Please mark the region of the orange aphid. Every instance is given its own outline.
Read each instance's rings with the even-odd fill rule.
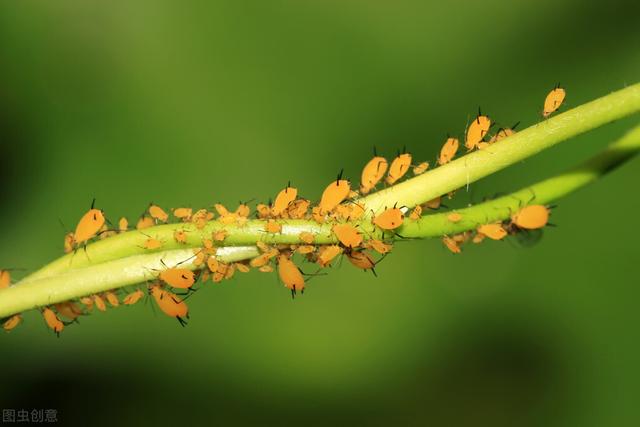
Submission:
[[[149,216],[143,215],[138,221],[136,225],[136,229],[140,230],[145,229],[151,227],[155,224],[153,218]]]
[[[319,206],[317,206],[312,208],[312,217],[315,222],[320,223],[324,223],[326,218],[324,212],[322,212]]]
[[[389,171],[386,180],[387,184],[392,185],[406,174],[411,164],[412,158],[411,154],[407,153],[404,153],[397,156],[392,162],[389,168]]]
[[[0,270],[0,289],[9,287],[11,283],[11,275],[9,271],[10,270]]]
[[[376,274],[374,268],[376,264],[372,257],[364,251],[353,251],[351,252],[347,252],[347,257],[350,262],[356,267],[365,270],[372,270],[373,273]]]
[[[350,248],[354,248],[360,246],[362,242],[363,238],[361,234],[356,230],[356,228],[348,224],[337,224],[332,229],[333,233],[337,236],[339,240],[345,247]]]
[[[216,257],[209,257],[207,261],[207,265],[210,271],[213,273],[217,272],[219,267],[219,262]]]
[[[222,217],[226,216],[231,215],[231,211],[230,213],[227,208],[223,205],[218,203],[219,204],[215,204],[214,207],[220,216]]]
[[[429,167],[429,163],[427,162],[423,162],[413,167],[413,171],[414,175],[419,175],[425,172]]]
[[[441,149],[440,154],[438,160],[438,165],[443,165],[450,162],[455,156],[458,150],[459,146],[459,140],[456,138],[448,137]]]
[[[278,273],[280,278],[286,287],[291,290],[293,295],[298,291],[303,291],[305,286],[304,278],[296,264],[291,261],[286,255],[280,255],[278,258]]]
[[[344,251],[340,246],[334,245],[329,246],[322,246],[319,251],[319,255],[317,261],[322,267],[326,267],[328,265],[339,255]]]
[[[119,305],[119,300],[117,296],[114,292],[110,291],[109,291],[105,293],[105,296],[107,300],[112,307],[118,307]]]
[[[542,115],[546,118],[554,112],[561,106],[564,101],[566,94],[565,90],[558,85],[548,94],[544,102],[544,106]]]
[[[241,203],[237,208],[235,212],[235,214],[239,217],[243,218],[247,218],[250,214],[250,209],[248,205],[244,203]]]
[[[262,267],[262,266],[266,265],[269,261],[271,259],[278,255],[278,250],[274,248],[275,249],[270,249],[262,254],[254,258],[250,261],[250,266],[256,268]]]
[[[177,209],[173,209],[173,215],[177,218],[185,221],[189,221],[191,219],[192,213],[192,208],[175,208]]]
[[[132,292],[125,296],[123,300],[123,304],[127,305],[131,305],[135,304],[141,299],[144,297],[144,292],[140,289],[135,290],[137,291]]]
[[[379,182],[384,176],[388,167],[388,163],[386,159],[379,156],[375,156],[364,167],[362,172],[361,179],[360,191],[363,195],[369,193]]]
[[[198,249],[194,249],[194,257],[192,262],[194,266],[198,267],[202,265],[204,263],[208,256],[204,250]]]
[[[309,232],[301,232],[299,235],[300,240],[305,243],[310,244],[312,244],[313,243],[315,238],[313,234]]]
[[[256,207],[257,214],[259,219],[265,219],[269,217],[271,213],[271,209],[269,205],[263,204],[258,204]]]
[[[69,253],[73,251],[74,239],[74,235],[71,231],[71,233],[67,233],[64,238],[64,251],[65,253]]]
[[[98,295],[94,295],[93,297],[94,303],[97,309],[104,312],[105,310],[106,312],[106,305],[103,299]]]
[[[159,275],[160,280],[161,280],[172,287],[176,288],[180,288],[184,289],[191,288],[195,282],[196,278],[194,272],[188,269],[184,268],[168,268],[168,269],[161,271]]]
[[[478,244],[482,242],[485,238],[486,237],[485,235],[480,233],[476,233],[472,240],[472,241],[474,244]]]
[[[484,224],[479,226],[477,230],[479,234],[480,233],[493,240],[501,240],[506,237],[508,233],[504,228],[501,223],[494,223],[492,224]]]
[[[47,325],[51,329],[58,335],[65,328],[63,323],[52,310],[48,308],[43,308],[42,314]]]
[[[211,239],[203,239],[202,241],[204,250],[204,254],[205,253],[209,255],[215,255],[217,252],[217,247],[216,247]]]
[[[163,246],[163,242],[157,239],[149,237],[143,244],[143,248],[149,250],[153,250],[161,248]]]
[[[327,186],[322,195],[319,205],[319,212],[320,214],[332,211],[335,207],[347,198],[351,190],[349,181],[341,179],[342,171],[336,180]]]
[[[94,302],[92,298],[90,297],[82,297],[81,299],[80,297],[80,302],[86,306],[88,311],[92,311],[93,310]]]
[[[282,229],[282,225],[272,220],[270,220],[266,223],[265,227],[265,231],[269,233],[280,233]]]
[[[226,238],[228,234],[226,230],[218,230],[212,233],[212,235],[213,239],[216,241],[222,241]]]
[[[150,287],[150,292],[161,311],[167,315],[167,316],[176,318],[183,327],[186,323],[185,318],[188,318],[188,308],[185,302],[176,295],[168,291],[163,289],[158,285],[154,285]]]
[[[239,272],[246,273],[247,273],[250,271],[250,267],[248,265],[239,262],[234,264],[236,268]]]
[[[491,126],[491,119],[487,116],[483,115],[479,112],[478,116],[472,121],[467,130],[465,145],[468,150],[470,151],[478,147],[478,144],[480,144],[488,132]]]
[[[85,213],[78,223],[74,235],[74,240],[76,244],[81,244],[86,242],[96,236],[105,223],[105,218],[102,211],[94,208],[95,198],[90,209],[87,213]]]
[[[314,252],[315,250],[315,246],[311,245],[301,245],[296,248],[296,251],[301,254],[309,254]]]
[[[374,250],[380,254],[383,255],[390,252],[393,247],[391,244],[387,244],[379,240],[373,239],[367,242],[365,246]]]
[[[176,242],[183,244],[186,244],[187,242],[187,235],[185,231],[183,230],[176,230],[173,235]]]
[[[543,205],[532,205],[525,207],[512,216],[511,221],[519,228],[532,230],[533,229],[540,229],[547,225],[549,218],[549,209]]]
[[[374,217],[373,222],[375,225],[384,230],[392,230],[397,228],[401,226],[403,222],[404,217],[402,211],[398,208],[389,208],[380,214]]]
[[[151,217],[162,222],[167,222],[169,217],[169,216],[161,207],[151,204],[148,210]]]
[[[213,219],[214,214],[205,209],[200,209],[191,217],[191,221],[195,224],[198,229],[203,229],[206,224],[209,220]],[[235,219],[235,214],[234,217]]]
[[[79,317],[79,316],[83,314],[82,309],[76,304],[70,301],[59,303],[54,305],[58,314],[72,321]]]
[[[271,211],[272,215],[277,216],[281,215],[288,207],[290,203],[296,199],[298,191],[297,189],[288,185],[285,189],[281,190],[276,197]]]
[[[273,272],[273,267],[270,265],[265,265],[261,267],[260,266],[258,270],[261,272],[268,273]]]
[[[16,314],[7,319],[3,324],[3,329],[8,332],[12,330],[18,326],[21,322],[22,318],[20,314]]]
[[[457,254],[461,252],[461,249],[457,241],[452,238],[445,235],[442,239],[443,244],[449,249],[452,253]]]
[[[495,135],[490,138],[489,143],[493,143],[510,136],[515,134],[516,133],[515,128],[518,126],[519,122],[518,122],[509,128],[500,128]]]
[[[436,210],[440,207],[441,203],[441,197],[439,196],[425,203],[424,206],[425,206],[430,209],[435,210]]]
[[[462,215],[460,213],[456,212],[453,212],[447,215],[447,220],[453,223],[457,223],[458,222],[462,219]]]
[[[305,199],[297,199],[290,203],[287,212],[289,217],[293,219],[303,219],[307,212],[310,205],[310,201]]]
[[[410,219],[415,221],[421,218],[422,212],[423,211],[422,206],[418,205],[414,207],[409,216]]]
[[[128,221],[126,217],[122,217],[119,219],[118,226],[118,231],[122,232],[126,232],[128,229],[128,225],[129,225]]]

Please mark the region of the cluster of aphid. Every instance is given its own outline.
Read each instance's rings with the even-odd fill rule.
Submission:
[[[366,164],[362,172],[359,191],[352,190],[351,183],[340,175],[326,187],[318,204],[314,207],[308,199],[298,198],[298,190],[289,185],[278,193],[273,203],[256,205],[255,216],[265,222],[265,233],[281,233],[283,219],[303,219],[332,224],[332,231],[339,243],[327,245],[314,244],[315,236],[307,231],[299,234],[300,245],[268,245],[263,242],[256,242],[261,254],[249,261],[225,263],[216,258],[216,244],[224,242],[227,232],[223,229],[213,232],[211,236],[202,240],[202,248],[194,249],[194,256],[185,261],[191,261],[201,269],[195,272],[178,264],[158,271],[156,280],[123,296],[114,290],[42,308],[41,312],[48,327],[58,334],[71,322],[93,310],[106,311],[107,306],[133,305],[149,294],[162,312],[185,325],[190,313],[185,302],[197,281],[218,283],[233,276],[236,270],[245,273],[255,268],[262,272],[272,272],[276,266],[281,281],[294,295],[305,290],[305,276],[292,259],[295,252],[321,268],[329,267],[338,256],[343,255],[357,268],[375,273],[375,265],[392,250],[391,240],[365,238],[360,230],[348,222],[362,218],[366,208],[356,201],[356,197],[370,193],[384,178],[387,185],[393,185],[405,176],[411,168],[416,176],[423,173],[430,167],[428,161],[413,165],[411,153],[398,154],[391,163],[374,153],[374,157]],[[509,234],[540,229],[547,225],[550,211],[544,205],[529,205],[516,212],[509,221],[481,225],[474,231],[443,237],[443,243],[452,253],[460,253],[462,244],[469,241],[479,243],[485,239],[502,240]],[[130,230],[128,219],[120,218],[117,229],[109,229],[103,211],[91,205],[91,209],[83,215],[73,233],[68,233],[64,239],[64,252],[69,253],[86,246],[89,241],[98,238],[103,239]],[[153,203],[137,222],[135,229],[141,230],[169,221],[171,215],[178,221],[194,224],[199,231],[215,217],[215,213],[204,208],[195,212],[190,208],[175,208],[169,213]],[[394,231],[406,221],[418,221],[424,209],[439,209],[441,202],[439,197],[409,211],[393,206],[372,217],[375,228],[394,237]],[[492,123],[490,118],[479,113],[466,130],[465,146],[469,150],[482,149],[499,140],[515,133],[514,126],[500,129],[487,140]],[[219,203],[214,206],[220,224],[242,226],[247,223],[252,209],[242,202],[233,213]],[[557,87],[547,95],[542,116],[546,117],[559,108],[565,97],[564,89]],[[443,165],[451,161],[458,152],[459,139],[449,137],[441,148],[437,163]],[[163,248],[164,242],[149,236],[141,247],[149,251]],[[3,330],[10,331],[21,322],[21,314],[16,314],[3,321]],[[10,286],[11,278],[9,270],[0,270],[0,289]],[[175,242],[187,244],[187,230],[174,231]],[[460,213],[453,212],[446,217],[450,222],[456,223],[464,219]],[[177,289],[187,292],[179,295],[171,291]],[[374,252],[381,257],[377,260],[373,257]]]

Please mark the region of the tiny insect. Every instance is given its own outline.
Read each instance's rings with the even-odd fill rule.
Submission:
[[[7,319],[3,324],[3,329],[8,332],[12,330],[18,326],[21,322],[22,321],[22,317],[20,314],[16,314]]]
[[[186,244],[187,242],[187,235],[185,231],[183,230],[176,230],[173,235],[176,242],[183,244]]]
[[[492,143],[496,142],[500,140],[508,137],[515,134],[516,133],[515,128],[519,125],[519,121],[509,128],[500,128],[495,135],[490,138],[489,142]]]
[[[542,228],[547,225],[549,218],[549,209],[543,205],[531,205],[525,207],[512,216],[511,220],[513,224],[522,229],[533,230]]]
[[[95,202],[95,198],[92,203],[91,208],[88,212],[84,214],[78,223],[74,235],[74,240],[77,245],[84,243],[96,236],[105,223],[105,218],[102,210],[94,208]]]
[[[558,110],[564,101],[566,94],[565,90],[559,86],[559,83],[553,90],[549,92],[544,102],[544,105],[542,115],[546,118],[554,112]]]
[[[269,205],[263,204],[258,204],[256,207],[257,214],[258,218],[263,219],[270,217],[271,211],[271,209]]]
[[[297,252],[304,255],[312,253],[315,251],[315,246],[311,245],[301,245],[302,246],[298,246],[296,249]]]
[[[297,199],[290,203],[287,212],[288,216],[293,219],[303,219],[307,212],[310,205],[310,201],[305,199]]]
[[[289,184],[287,187],[279,192],[275,199],[271,212],[273,216],[280,216],[297,197],[298,190]]]
[[[245,203],[240,203],[235,212],[234,212],[238,217],[243,218],[247,218],[250,214],[250,210],[249,206]]]
[[[414,207],[409,216],[410,219],[414,221],[416,221],[421,218],[422,213],[423,211],[422,206],[418,205]]]
[[[131,305],[135,304],[141,299],[144,297],[144,293],[141,289],[137,289],[137,290],[130,293],[124,297],[123,302],[124,305]]]
[[[161,271],[158,278],[170,286],[174,288],[178,288],[185,289],[191,288],[195,282],[196,278],[195,273],[189,269],[183,268],[173,268],[169,268]]]
[[[456,254],[461,253],[461,249],[457,242],[452,238],[448,236],[443,236],[442,241],[446,248],[450,250],[452,253]]]
[[[118,307],[119,305],[119,300],[117,296],[114,292],[110,291],[109,291],[105,293],[105,296],[107,300],[112,307]]]
[[[293,296],[297,291],[304,292],[305,283],[304,278],[297,265],[286,256],[281,254],[278,258],[278,273],[280,278],[286,287],[291,290]]]
[[[106,310],[106,305],[104,301],[101,296],[97,295],[94,295],[93,298],[95,306],[98,310],[105,312]]]
[[[387,244],[381,241],[376,239],[372,239],[367,242],[366,247],[370,248],[382,255],[389,253],[392,249],[394,247],[390,244]]]
[[[0,270],[0,289],[9,287],[11,283],[11,275],[9,270]]]
[[[278,223],[273,220],[269,220],[266,224],[265,227],[265,231],[269,233],[280,233],[282,229],[282,225]]]
[[[59,336],[59,333],[65,328],[63,323],[52,310],[48,308],[43,308],[42,314],[47,325],[51,329]]]
[[[191,219],[192,213],[192,208],[186,208],[182,207],[184,208],[179,208],[173,209],[172,214],[177,218],[185,221],[189,221]]]
[[[136,230],[140,230],[152,227],[155,224],[153,219],[149,216],[144,215],[142,216],[141,216],[136,225]]]
[[[155,219],[164,223],[168,221],[169,216],[161,207],[151,204],[148,210],[148,211],[151,217]]]
[[[242,273],[247,273],[250,271],[250,267],[248,265],[239,262],[234,264],[237,270]]]
[[[447,215],[447,220],[453,223],[457,223],[457,222],[461,221],[462,217],[463,216],[459,213],[457,212],[453,212]]]
[[[377,156],[374,148],[374,156],[365,166],[362,171],[361,178],[360,192],[364,195],[370,192],[379,182],[384,176],[388,167],[388,161],[383,157]]]
[[[315,238],[313,234],[309,232],[301,232],[299,235],[300,240],[305,243],[310,244],[312,244],[313,243]]]
[[[351,190],[349,181],[342,179],[342,170],[336,180],[327,186],[322,195],[319,205],[319,214],[330,212],[339,204],[347,198]]]
[[[319,255],[317,261],[323,268],[331,264],[334,259],[344,251],[340,246],[334,245],[329,246],[322,246],[319,251]]]
[[[337,224],[332,229],[333,233],[337,236],[339,240],[345,247],[350,248],[354,248],[360,246],[363,240],[362,236],[356,229],[356,228],[348,224]]]
[[[154,285],[150,287],[150,292],[161,311],[167,315],[167,316],[176,318],[182,326],[186,326],[186,320],[188,317],[188,305],[176,295],[168,291],[163,289],[158,285]]]
[[[448,137],[441,149],[440,154],[438,160],[438,165],[443,165],[450,162],[455,156],[458,150],[459,146],[459,140],[456,138]]]
[[[371,270],[376,277],[377,275],[374,268],[376,264],[372,257],[364,251],[352,251],[347,253],[347,258],[354,266],[363,270]]]
[[[411,154],[407,153],[403,153],[398,155],[392,162],[389,168],[389,171],[386,180],[386,184],[392,185],[406,174],[411,164],[412,158]]]
[[[258,269],[260,272],[269,273],[273,272],[273,267],[270,265],[264,265]]]
[[[439,196],[425,203],[424,206],[428,208],[429,209],[436,210],[440,208],[441,204],[441,197]]]
[[[384,230],[393,230],[399,227],[403,224],[404,217],[402,211],[398,208],[393,207],[386,210],[380,214],[374,217],[373,222],[375,225]]]
[[[491,224],[485,224],[478,226],[477,232],[493,240],[502,240],[506,237],[508,233],[504,228],[501,223],[495,223]]]
[[[92,311],[94,306],[94,300],[90,297],[84,297],[80,298],[80,300],[81,303],[86,306],[88,311]]]
[[[478,144],[480,144],[488,132],[491,126],[491,121],[488,116],[484,115],[479,111],[477,117],[472,121],[467,130],[465,145],[468,150],[470,151],[478,147]]]
[[[120,232],[124,232],[128,231],[128,225],[129,225],[128,221],[126,217],[122,217],[119,219],[118,226],[118,231]]]
[[[70,301],[59,303],[54,305],[56,310],[58,314],[72,321],[74,320],[83,314],[82,309],[76,304]]]
[[[64,251],[65,253],[69,253],[73,251],[74,247],[74,234],[72,232],[65,234],[64,241]]]
[[[429,163],[427,162],[423,162],[413,167],[413,171],[414,175],[419,175],[425,172],[429,167]]]
[[[163,242],[157,239],[149,237],[143,244],[143,248],[149,250],[155,250],[160,248],[163,246]]]
[[[226,230],[218,230],[212,233],[213,240],[218,241],[224,241],[228,234]]]

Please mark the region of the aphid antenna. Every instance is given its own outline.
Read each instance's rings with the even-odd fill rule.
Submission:
[[[187,321],[178,316],[176,316],[176,318],[182,327],[186,327],[187,325]]]
[[[339,185],[339,181],[341,180],[343,175],[344,169],[341,169],[340,173],[337,176],[336,185]]]
[[[60,224],[65,232],[69,232],[69,231],[66,227],[62,220],[58,216],[58,220]]]
[[[378,156],[377,151],[377,149],[375,145],[373,147],[373,153],[374,157],[377,157]]]
[[[510,127],[511,130],[515,130],[518,126],[520,123],[520,121],[517,122]]]
[[[96,198],[94,197],[91,204],[91,209],[94,209],[96,200]]]

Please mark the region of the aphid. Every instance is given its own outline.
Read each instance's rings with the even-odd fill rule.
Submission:
[[[379,182],[384,176],[388,167],[388,163],[386,158],[375,155],[375,149],[374,152],[374,156],[365,166],[362,171],[361,178],[360,192],[364,195],[370,192]]]
[[[212,233],[213,240],[214,239],[216,241],[224,241],[228,234],[226,230],[218,230]]]
[[[315,246],[311,245],[301,245],[296,248],[296,251],[301,254],[309,254],[314,252],[315,250]]]
[[[201,266],[205,261],[207,259],[207,255],[205,251],[203,250],[198,249],[194,249],[194,254],[193,265],[197,267]]]
[[[183,230],[176,230],[173,235],[176,242],[183,244],[186,244],[187,242],[187,235],[185,231]]]
[[[509,128],[500,128],[497,133],[493,136],[491,138],[488,142],[493,143],[510,136],[515,134],[516,133],[515,129],[519,124],[519,122],[516,123]]]
[[[347,198],[351,190],[349,181],[341,179],[342,171],[341,171],[336,180],[327,186],[322,195],[319,205],[319,214],[330,212],[339,204]]]
[[[472,240],[472,241],[474,244],[478,244],[482,242],[485,238],[486,237],[485,235],[480,233],[476,233]]]
[[[322,246],[319,251],[319,255],[317,261],[322,267],[326,267],[339,255],[344,251],[340,246],[334,245],[328,246]]]
[[[453,223],[457,223],[458,222],[462,219],[462,215],[460,213],[456,212],[453,212],[447,215],[447,220]]]
[[[52,310],[48,308],[43,308],[42,314],[47,325],[51,329],[58,335],[65,328],[63,323]]]
[[[76,304],[70,301],[59,303],[54,305],[56,310],[58,314],[72,321],[79,317],[79,316],[83,314],[82,309]]]
[[[228,211],[226,207],[224,205],[220,204],[215,204],[214,207],[220,216],[219,220],[222,224],[226,224],[227,225],[236,222],[238,215],[234,213]]]
[[[90,297],[82,297],[81,299],[80,297],[80,302],[86,306],[88,311],[92,311],[94,306],[94,300]]]
[[[422,212],[423,211],[422,206],[418,205],[414,207],[409,216],[410,219],[415,221],[421,218]]]
[[[438,160],[438,165],[443,165],[450,162],[455,156],[458,150],[459,146],[459,140],[456,138],[448,137],[441,149],[440,154]]]
[[[320,223],[324,223],[325,219],[325,215],[324,213],[319,206],[317,206],[312,208],[312,217],[315,222]]]
[[[128,229],[128,221],[126,217],[121,217],[118,223],[118,230],[121,232],[126,232]]]
[[[250,266],[256,268],[257,268],[261,267],[265,265],[273,258],[278,254],[277,250],[273,250],[275,251],[269,251],[262,254],[254,258],[250,261]]]
[[[6,320],[3,324],[3,329],[8,332],[12,330],[18,326],[21,322],[22,318],[20,314],[15,314]]]
[[[214,207],[220,216],[221,217],[227,216],[231,215],[231,214],[225,206],[219,203],[217,204],[215,204]]]
[[[161,207],[151,204],[148,210],[151,217],[155,219],[164,223],[168,221],[169,216]]]
[[[145,215],[141,216],[136,225],[136,229],[139,230],[145,229],[151,227],[155,224],[153,219],[149,216]]]
[[[117,231],[111,230],[110,231],[106,224],[99,230],[98,234],[100,239],[103,240],[109,237],[113,236],[117,234]]]
[[[196,226],[196,228],[201,229],[206,225],[207,221],[213,219],[214,214],[205,209],[200,209],[192,216],[191,220]],[[235,218],[235,214],[233,217]]]
[[[130,293],[124,297],[123,302],[124,305],[131,305],[135,304],[141,299],[144,297],[144,293],[141,289],[137,289],[136,291]]]
[[[292,291],[292,295],[298,291],[303,292],[305,285],[304,277],[295,263],[286,256],[281,254],[278,258],[278,273],[280,278],[286,287]]]
[[[163,289],[158,285],[154,285],[150,287],[150,292],[161,311],[170,317],[174,317],[179,321],[182,326],[186,326],[185,318],[188,318],[188,305],[176,295],[168,291]]]
[[[177,218],[185,221],[189,221],[191,219],[192,213],[192,208],[175,208],[177,209],[173,209],[173,215]]]
[[[209,259],[207,261],[207,265],[209,269],[212,273],[216,273],[218,270],[219,266],[219,262],[216,257],[209,257]]]
[[[195,282],[196,278],[194,272],[188,269],[184,268],[174,268],[176,267],[166,269],[160,272],[159,277],[165,283],[174,288],[178,288],[187,289],[192,287]]]
[[[429,167],[429,163],[427,162],[423,162],[413,167],[413,171],[414,175],[419,175],[425,172]]]
[[[384,230],[392,230],[397,228],[401,226],[403,222],[404,217],[402,211],[398,208],[393,208],[387,209],[379,215],[375,216],[373,220],[373,223],[380,228]]]
[[[293,219],[303,219],[307,212],[310,205],[310,201],[305,199],[297,199],[290,203],[287,212],[288,216]]]
[[[269,233],[280,233],[282,229],[282,225],[278,223],[273,220],[269,220],[266,224],[265,227],[265,231]]]
[[[404,153],[397,156],[392,162],[389,168],[389,171],[386,180],[386,184],[392,185],[406,174],[411,164],[412,158],[411,154],[407,153]]]
[[[354,248],[360,246],[362,242],[363,238],[361,234],[356,230],[356,228],[348,224],[337,224],[332,229],[333,233],[337,236],[339,241],[347,248]]]
[[[216,247],[211,239],[203,239],[202,243],[203,243],[204,252],[209,255],[215,255],[217,251],[217,247]]]
[[[103,311],[103,312],[106,311],[106,305],[103,299],[98,295],[94,295],[93,298],[95,306],[98,310]]]
[[[263,219],[265,219],[269,217],[271,213],[271,209],[269,205],[263,204],[258,204],[256,207],[257,215],[258,213],[258,218]]]
[[[149,250],[153,250],[161,248],[163,246],[163,242],[157,239],[149,237],[143,244],[143,248]]]
[[[91,209],[86,213],[85,213],[78,223],[74,235],[75,244],[81,244],[86,242],[96,236],[105,223],[105,218],[102,211],[94,208],[95,200],[92,202]]]
[[[542,115],[546,118],[547,117],[560,108],[565,98],[566,94],[565,90],[558,85],[547,95],[547,96],[544,102],[544,106]]]
[[[11,283],[11,275],[9,270],[0,270],[0,289],[9,287]]]
[[[250,271],[250,267],[248,265],[239,262],[234,264],[236,268],[239,272],[246,273],[247,273]]]
[[[439,196],[425,203],[424,206],[430,209],[435,210],[439,209],[439,208],[441,205],[441,197]]]
[[[270,265],[264,265],[258,269],[260,272],[269,273],[273,272],[273,267]]]
[[[110,291],[109,291],[105,293],[105,296],[107,300],[112,307],[118,307],[119,305],[119,301],[117,296],[114,292]]]
[[[250,214],[250,209],[248,205],[244,203],[241,203],[237,208],[235,212],[235,214],[239,217],[243,218],[247,218]]]
[[[530,230],[542,228],[547,225],[549,218],[549,209],[543,205],[531,205],[525,207],[512,216],[511,220],[518,228]]]
[[[350,262],[356,267],[365,270],[371,270],[375,276],[376,274],[374,268],[376,264],[372,257],[364,251],[354,251],[346,253],[347,257]]]
[[[488,237],[493,240],[501,240],[506,237],[508,233],[503,227],[501,223],[494,223],[492,224],[485,224],[481,225],[477,228],[478,233],[482,234]]]
[[[314,242],[314,238],[315,239],[313,234],[309,232],[301,232],[299,235],[300,240],[305,243],[310,244],[311,244]]]
[[[491,125],[491,121],[489,117],[481,114],[480,110],[478,116],[472,121],[467,130],[465,145],[468,150],[470,151],[476,148],[482,141],[488,132]]]
[[[72,232],[65,234],[64,241],[64,251],[65,253],[69,253],[73,251],[74,239],[74,234]]]
[[[444,236],[442,239],[443,244],[453,253],[456,254],[461,253],[461,249],[457,242],[452,238],[448,236]]]
[[[295,200],[298,192],[297,189],[288,185],[287,187],[279,192],[275,199],[271,212],[273,216],[279,216],[288,208],[289,204]]]
[[[381,241],[376,239],[371,239],[373,240],[370,240],[366,243],[366,247],[370,248],[382,255],[389,253],[393,247],[391,244],[387,244]]]

